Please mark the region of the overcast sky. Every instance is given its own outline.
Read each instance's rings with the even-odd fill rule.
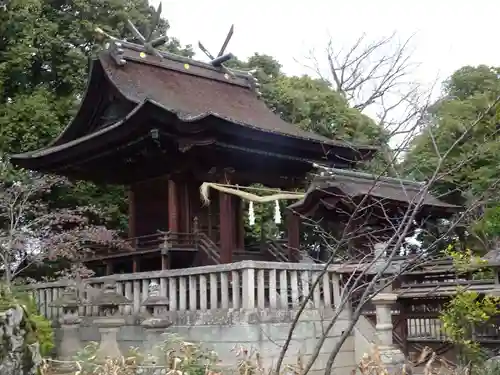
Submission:
[[[459,67],[469,64],[479,64],[500,65],[500,49],[498,45],[498,16],[500,12],[500,0],[422,0],[418,1],[392,0],[306,0],[255,0],[249,1],[227,0],[163,0],[163,17],[168,19],[171,25],[170,35],[178,37],[183,43],[197,45],[199,39],[215,55],[218,51],[231,24],[235,24],[235,33],[227,50],[242,58],[247,57],[255,52],[265,53],[276,57],[282,64],[286,72],[292,74],[311,73],[297,61],[304,63],[309,50],[314,49],[319,56],[323,51],[330,34],[338,48],[348,46],[364,32],[372,40],[397,32],[402,40],[413,34],[414,61],[422,64],[414,79],[423,82],[434,82],[437,77],[446,77]],[[204,57],[196,48],[198,58]],[[153,0],[153,4],[158,4],[158,0]]]

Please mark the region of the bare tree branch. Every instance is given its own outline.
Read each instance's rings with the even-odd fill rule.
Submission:
[[[17,171],[4,159],[0,159],[0,274],[8,286],[14,278],[33,266],[41,264],[46,260],[55,260],[59,258],[64,258],[76,261],[86,254],[90,249],[90,245],[104,244],[110,246],[123,245],[115,232],[107,230],[105,227],[93,224],[89,221],[89,217],[98,213],[95,207],[80,207],[69,209],[52,207],[47,196],[56,188],[71,185],[68,181],[60,177],[39,175],[31,172]]]
[[[464,126],[464,130],[446,150],[440,150],[434,140],[434,151],[437,157],[435,168],[428,179],[420,185],[418,193],[412,199],[406,190],[405,180],[397,173],[400,188],[409,201],[406,207],[399,210],[398,217],[394,217],[394,210],[389,207],[390,200],[371,197],[371,191],[375,188],[385,171],[374,177],[372,187],[366,192],[361,200],[354,199],[336,194],[331,197],[342,201],[348,211],[335,211],[346,219],[339,233],[332,233],[321,224],[327,219],[316,221],[309,217],[303,217],[304,221],[310,222],[324,247],[328,249],[329,255],[324,265],[323,272],[314,280],[308,293],[301,304],[276,364],[275,374],[279,374],[282,363],[300,316],[313,297],[315,289],[319,287],[319,282],[332,264],[342,265],[349,269],[339,300],[335,301],[334,313],[317,344],[310,359],[303,370],[304,375],[311,369],[329,333],[336,323],[341,313],[355,300],[356,304],[353,310],[349,324],[331,350],[326,366],[325,373],[329,373],[342,346],[363,313],[363,307],[377,294],[388,287],[403,274],[421,266],[435,258],[442,257],[441,241],[448,240],[454,236],[456,227],[465,222],[470,215],[474,213],[491,191],[498,188],[500,180],[493,181],[490,187],[480,195],[469,201],[468,206],[448,222],[446,228],[426,244],[426,249],[410,254],[404,249],[407,239],[413,235],[416,229],[425,231],[426,219],[420,215],[426,198],[435,184],[448,176],[452,171],[444,169],[445,163],[450,154],[468,137],[469,132],[484,120],[485,116],[500,104],[500,96],[494,100],[472,121]],[[413,113],[407,127],[401,132],[405,137],[401,143],[406,146],[421,129],[424,122],[427,107],[415,104]],[[361,240],[370,248],[372,252],[368,254],[362,251],[345,253],[345,248]],[[377,221],[386,223],[383,229],[372,227],[369,215],[374,216]],[[395,164],[397,156],[393,152],[384,169],[390,169]],[[376,243],[384,243],[387,249],[383,252],[373,253]],[[345,83],[346,78],[337,70],[335,80]],[[407,253],[403,260],[398,256],[403,251]],[[468,155],[464,158],[463,164],[472,156]],[[409,94],[403,101],[411,97]],[[427,128],[431,134],[433,129]],[[347,55],[352,56],[352,50]],[[362,254],[357,257],[352,254]],[[431,100],[427,96],[427,103]]]

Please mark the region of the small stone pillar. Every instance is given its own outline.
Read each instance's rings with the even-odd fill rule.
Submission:
[[[100,293],[95,296],[92,301],[93,305],[98,307],[99,311],[99,317],[94,320],[94,324],[98,327],[101,339],[97,355],[100,359],[121,357],[122,355],[117,342],[117,333],[121,326],[125,325],[125,320],[123,316],[119,316],[119,306],[126,305],[130,305],[131,301],[122,295],[116,292],[116,284],[113,280],[105,283]]]
[[[379,261],[380,261],[384,260],[387,256],[387,254],[385,253],[387,249],[387,244],[384,242],[380,243],[375,243],[374,246],[374,256],[376,257],[380,255]]]
[[[58,357],[64,361],[68,361],[72,360],[81,348],[81,343],[79,333],[79,328],[81,320],[78,313],[79,306],[81,306],[85,301],[79,297],[76,286],[68,286],[59,298],[52,302],[51,306],[53,307],[62,308],[63,314],[59,321],[61,325],[62,337],[58,350]]]
[[[148,289],[148,296],[142,305],[146,308],[146,319],[140,324],[145,328],[147,347],[146,349],[149,354],[153,354],[154,348],[158,342],[158,338],[164,333],[166,329],[173,324],[167,315],[169,304],[168,298],[160,295],[160,286],[155,282],[151,282]]]
[[[391,293],[379,293],[370,301],[375,305],[376,311],[376,329],[379,342],[378,348],[382,361],[388,370],[395,369],[393,370],[400,369],[405,362],[405,357],[402,351],[393,344],[392,308],[397,299],[397,294]]]

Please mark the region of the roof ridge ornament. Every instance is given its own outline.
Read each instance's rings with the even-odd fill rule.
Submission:
[[[257,79],[254,75],[256,72],[255,70],[243,71],[244,70],[233,69],[225,66],[224,63],[234,58],[234,54],[230,53],[225,54],[225,51],[234,33],[234,24],[232,24],[220,49],[216,57],[209,52],[207,48],[199,40],[198,46],[203,53],[210,59],[210,64],[215,67],[221,68],[224,72],[234,78],[237,75],[242,75],[246,78],[249,83],[250,87],[254,90],[259,97],[263,94],[259,91],[260,85]],[[226,78],[230,78],[227,75]]]
[[[234,31],[234,23],[230,28],[222,45],[220,50],[216,57],[209,52],[199,40],[198,46],[203,53],[211,60],[210,64],[216,67],[224,67],[223,63],[228,61],[235,56],[231,53],[224,54],[225,51],[233,35]]]
[[[127,27],[133,35],[136,40],[132,43],[125,40],[121,40],[105,32],[105,31],[98,27],[95,30],[96,33],[104,36],[110,40],[109,47],[105,47],[110,50],[110,54],[115,61],[117,65],[122,66],[126,64],[126,61],[123,57],[124,52],[122,47],[125,45],[135,44],[143,47],[145,53],[158,57],[162,60],[165,56],[156,49],[165,44],[169,39],[166,34],[155,38],[155,31],[158,27],[161,21],[162,3],[160,2],[151,19],[150,25],[147,29],[147,37],[144,36],[135,26],[130,19],[127,19]]]
[[[141,33],[135,26],[130,19],[127,19],[127,26],[134,36],[140,43],[148,54],[163,58],[163,55],[155,49],[165,44],[168,40],[168,36],[166,34],[153,39],[154,33],[160,24],[162,8],[162,3],[160,2],[156,11],[153,15],[151,21],[149,28],[148,36],[144,37]]]
[[[111,57],[118,66],[122,66],[126,65],[126,60],[124,56],[124,47],[140,52],[140,56],[144,58],[147,54],[158,57],[161,59],[168,58],[183,62],[188,66],[196,61],[192,59],[173,54],[167,51],[160,51],[156,48],[165,44],[169,39],[167,35],[164,35],[154,38],[154,33],[161,21],[162,4],[161,2],[153,15],[149,26],[147,29],[147,37],[142,34],[135,26],[129,18],[127,21],[127,27],[136,39],[132,42],[114,37],[98,27],[94,29],[96,33],[107,38],[109,42],[106,47],[109,51]],[[224,63],[234,58],[233,53],[225,53],[227,47],[234,33],[234,23],[230,28],[220,49],[217,56],[212,55],[204,46],[201,42],[197,43],[200,49],[210,60],[208,64],[217,70],[222,71],[226,80],[238,77],[246,80],[250,89],[254,91],[259,98],[262,94],[259,90],[260,84],[255,76],[256,70],[242,70],[226,67]],[[198,62],[202,64],[207,67],[207,63]]]

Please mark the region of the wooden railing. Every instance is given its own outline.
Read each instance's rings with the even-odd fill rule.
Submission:
[[[117,275],[88,279],[79,288],[84,298],[90,300],[95,296],[106,281],[116,280],[117,292],[125,296],[132,302],[130,306],[121,307],[122,313],[128,315],[139,313],[143,310],[141,306],[148,294],[148,287],[152,281],[159,283],[161,294],[170,300],[169,311],[191,311],[225,309],[241,309],[250,310],[267,308],[280,310],[296,308],[308,293],[314,281],[320,274],[325,266],[312,264],[244,261],[238,263],[181,269]],[[312,301],[308,308],[316,308],[333,305],[335,296],[339,295],[339,279],[338,267],[332,265],[322,277],[314,291]],[[67,280],[52,283],[37,284],[32,287],[41,313],[50,318],[57,318],[60,314],[59,308],[51,307],[51,302],[57,299],[67,285]],[[95,316],[98,312],[94,306],[80,306],[81,316]]]
[[[283,245],[283,241],[273,240],[268,240],[267,245],[267,251],[277,260],[275,261],[284,262],[289,262],[290,260],[287,254]]]
[[[220,264],[220,250],[216,243],[203,232],[187,233],[179,233],[158,231],[157,233],[128,239],[124,241],[123,247],[110,247],[95,244],[89,247],[94,250],[88,257],[87,260],[103,260],[111,258],[123,257],[140,255],[157,252],[161,250],[166,252],[179,250],[188,251],[190,250],[195,251],[200,250],[207,255],[213,264]],[[288,262],[290,261],[283,241],[267,240],[260,252],[270,254],[274,260],[281,262]]]
[[[416,347],[415,343],[438,342],[443,342],[448,341],[444,331],[442,322],[439,318],[439,312],[433,313],[411,313],[406,315],[407,335],[407,340],[412,343],[412,347]],[[499,326],[500,320],[500,316],[492,319],[489,323],[475,327],[474,332],[475,341],[482,343],[500,342],[500,330]],[[394,342],[404,346],[404,339],[394,330],[393,335]],[[373,325],[375,325],[375,311],[367,311],[364,314]],[[400,313],[398,310],[393,310],[393,321],[397,321]]]
[[[216,265],[220,264],[220,251],[217,245],[205,234],[201,232],[197,232],[197,244],[198,248],[204,252],[209,258]]]
[[[200,233],[183,233],[163,232],[159,231],[153,234],[136,237],[124,240],[123,246],[119,247],[114,247],[98,244],[93,244],[89,246],[93,252],[88,255],[88,260],[103,260],[111,258],[124,257],[135,255],[140,255],[162,251],[167,251],[183,250],[185,251],[198,249],[200,235],[209,240],[207,236]],[[211,247],[213,252],[217,252],[217,246],[212,243]]]

